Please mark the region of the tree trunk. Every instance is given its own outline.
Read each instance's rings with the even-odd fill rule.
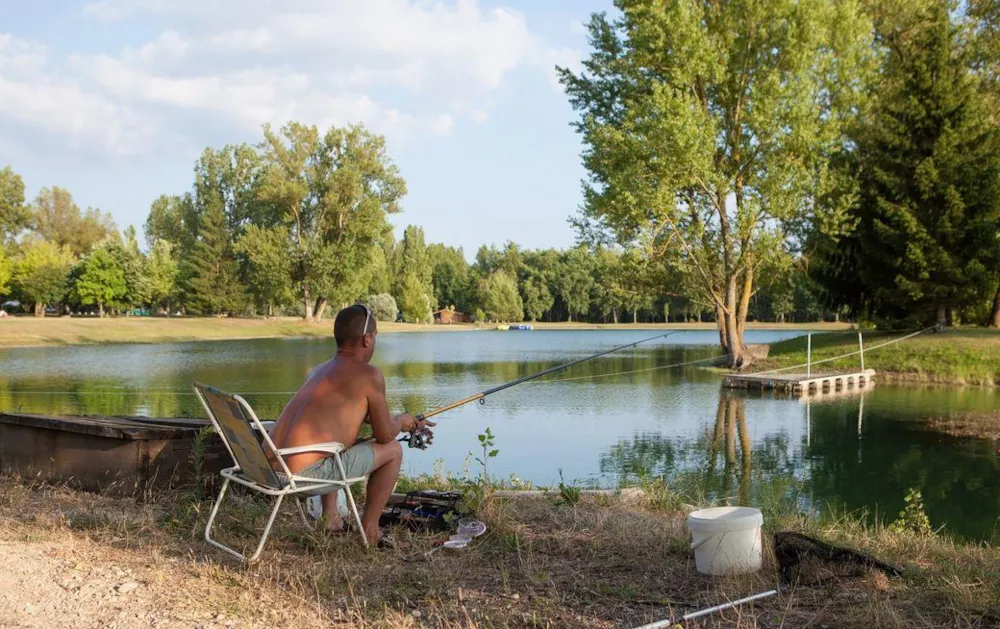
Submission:
[[[633,310],[633,324],[637,324],[638,323],[637,318],[637,310]],[[998,297],[1000,297],[1000,291],[998,291]]]
[[[103,304],[104,303],[100,303],[98,304],[99,308],[99,317],[103,319],[105,315]]]
[[[315,306],[313,310],[313,318],[316,322],[320,322],[328,303],[327,299],[324,297],[319,297],[316,301]]]
[[[45,304],[41,303],[35,303],[34,308],[34,317],[44,317],[45,311],[44,313]]]
[[[840,317],[839,310],[835,312],[835,316],[834,319],[836,323],[839,323],[840,321]]]
[[[742,327],[740,317],[740,305],[737,296],[737,278],[733,276],[729,278],[726,295],[726,307],[723,311],[724,323],[728,345],[723,347],[730,357],[730,367],[739,368],[744,365],[744,350],[742,340]],[[741,313],[745,318],[745,310]]]
[[[617,309],[613,309],[612,311],[614,324],[618,324],[619,323]]]
[[[716,307],[716,322],[720,337],[720,345],[723,349],[723,351],[728,353],[729,343],[725,325],[725,316],[722,307],[717,304]]]
[[[308,321],[312,321],[312,304],[310,295],[308,290],[306,287],[303,294],[304,316],[304,320]]]
[[[992,311],[989,324],[989,327],[994,328],[1000,328],[1000,286],[999,284],[994,297]]]
[[[944,328],[947,324],[947,308],[943,305],[938,305],[937,310],[937,325]]]

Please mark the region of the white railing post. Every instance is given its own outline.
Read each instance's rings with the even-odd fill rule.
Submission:
[[[861,371],[863,374],[865,370],[864,359],[864,349],[862,336],[862,332],[859,330],[858,334],[860,354]]]
[[[807,335],[807,377],[811,377],[811,333]]]

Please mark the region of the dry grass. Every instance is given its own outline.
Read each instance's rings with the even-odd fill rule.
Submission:
[[[39,318],[20,316],[0,319],[0,347],[43,346],[116,343],[150,343],[282,337],[328,337],[332,335],[332,319],[319,323],[311,323],[292,317],[261,319],[221,318],[176,318],[122,317],[102,319],[83,317],[57,317]],[[631,324],[609,325],[578,323],[540,323],[533,324],[538,330],[553,329],[565,330],[588,329],[714,329],[714,324]],[[383,322],[378,325],[381,333],[466,331],[495,328],[492,324],[431,325]],[[834,330],[845,329],[847,324],[750,324],[750,328],[783,329],[815,329]]]
[[[309,532],[291,511],[280,522],[260,564],[246,569],[203,543],[200,536],[209,503],[191,503],[185,494],[174,492],[155,495],[140,503],[48,486],[30,486],[9,477],[0,479],[0,537],[29,543],[86,539],[124,565],[131,562],[158,573],[165,589],[194,590],[206,609],[224,609],[228,617],[280,626],[423,627],[631,627],[773,588],[778,577],[770,559],[758,575],[715,580],[695,572],[682,511],[663,511],[610,496],[584,496],[577,505],[559,504],[552,498],[486,498],[478,512],[490,529],[465,552],[444,551],[421,557],[442,535],[396,532],[401,547],[393,550],[366,550],[354,539]],[[996,549],[956,545],[946,539],[871,529],[850,518],[822,526],[805,518],[789,517],[769,525],[801,530],[905,566],[906,577],[900,580],[873,573],[858,579],[835,579],[820,587],[802,588],[687,625],[713,627],[980,627],[1000,625],[1000,554]],[[249,545],[263,523],[267,505],[246,497],[220,517],[220,535],[230,542]]]

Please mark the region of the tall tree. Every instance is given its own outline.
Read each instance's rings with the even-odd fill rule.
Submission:
[[[9,294],[11,288],[10,281],[13,275],[13,261],[7,256],[4,245],[0,242],[0,298]]]
[[[32,238],[21,243],[19,256],[15,261],[12,280],[15,294],[21,301],[33,305],[35,317],[43,317],[45,313],[45,306],[58,304],[65,296],[68,286],[68,276],[75,259],[70,249],[66,246],[60,246],[52,242],[38,238]]]
[[[23,179],[8,166],[0,170],[0,246],[8,242],[29,224],[31,214],[29,209],[25,204],[25,190]]]
[[[523,304],[517,286],[516,279],[505,270],[497,270],[486,280],[484,290],[484,303],[486,315],[494,321],[506,322],[523,320],[524,313]]]
[[[304,306],[304,319],[320,318],[329,300],[340,305],[363,296],[371,276],[371,247],[386,238],[387,215],[399,211],[398,201],[406,193],[405,183],[386,153],[384,139],[359,126],[331,128],[321,138],[317,128],[290,122],[277,133],[266,126],[263,154],[267,168],[261,196],[280,211],[284,223],[290,226],[294,284]]]
[[[469,271],[469,265],[461,248],[456,248],[438,244],[430,244],[427,249],[427,255],[432,271],[431,276],[436,304],[439,308],[454,306],[460,311],[468,313],[469,305],[467,295],[467,290]]]
[[[111,243],[107,242],[102,245],[95,247],[79,261],[70,274],[70,299],[82,305],[97,305],[101,319],[105,316],[105,305],[122,302],[127,293],[126,277],[118,255],[112,249]]]
[[[185,197],[176,195],[160,195],[151,205],[147,219],[144,225],[144,234],[147,242],[151,248],[156,241],[162,240],[175,245],[179,244],[183,229]]]
[[[574,316],[583,317],[589,313],[591,305],[591,293],[595,285],[594,260],[590,252],[583,246],[579,246],[565,252],[561,258],[561,269],[555,280],[557,292],[567,311],[568,320],[572,321]]]
[[[1000,261],[1000,246],[997,235],[1000,206],[1000,152],[996,126],[991,124],[982,98],[960,50],[958,26],[952,21],[947,0],[936,0],[921,8],[911,32],[902,37],[890,32],[884,39],[887,49],[882,91],[872,114],[859,135],[857,159],[861,195],[854,211],[858,227],[845,249],[854,252],[852,278],[860,288],[860,304],[877,317],[895,321],[947,323],[949,311],[980,302],[993,287]]]
[[[396,291],[400,295],[410,274],[414,274],[420,282],[429,297],[434,297],[434,290],[433,275],[434,269],[425,240],[423,229],[417,226],[410,225],[405,228],[403,238],[399,243],[395,266],[396,272],[400,274],[397,278]]]
[[[260,308],[269,316],[274,314],[275,308],[291,303],[291,279],[292,263],[287,254],[290,233],[285,225],[269,228],[261,228],[251,224],[236,243],[235,251],[245,257],[248,262],[248,288]]]
[[[242,296],[242,286],[238,280],[238,266],[232,251],[230,236],[226,226],[221,198],[206,199],[206,204],[199,217],[198,234],[193,244],[183,259],[183,274],[186,291],[185,308],[195,314],[205,315],[231,313],[238,309]]]
[[[43,237],[61,246],[68,246],[74,255],[80,256],[90,250],[94,245],[117,232],[114,222],[110,215],[91,207],[84,212],[75,204],[69,191],[58,187],[52,188],[42,188],[34,203],[33,209],[32,228]]]
[[[178,288],[179,266],[173,251],[174,245],[165,239],[161,238],[155,240],[145,260],[145,274],[149,283],[149,301],[153,307],[163,308],[168,316],[178,295]]]
[[[972,35],[971,40],[971,54],[973,71],[980,80],[980,84],[987,101],[989,114],[994,127],[1000,127],[1000,3],[996,0],[968,0],[967,14],[971,24]],[[1000,269],[997,269],[995,280],[996,286],[994,293],[989,321],[990,327],[1000,328]]]
[[[846,208],[826,208],[814,202],[831,183],[824,174],[828,158],[843,148],[842,123],[852,115],[859,82],[866,74],[870,27],[854,2],[819,0],[730,0],[709,3],[698,0],[615,0],[623,16],[613,22],[603,14],[593,16],[589,28],[593,52],[579,75],[561,68],[561,80],[581,119],[576,125],[586,144],[583,160],[589,174],[579,227],[629,247],[644,239],[658,245],[658,254],[671,262],[685,282],[686,293],[699,294],[716,310],[721,346],[736,367],[747,357],[742,341],[747,312],[760,270],[770,256],[787,255],[795,243],[794,232],[808,222],[827,229],[839,222]]]
[[[411,270],[406,272],[402,285],[398,305],[406,321],[420,323],[427,323],[431,321],[431,307],[430,297],[416,272]]]

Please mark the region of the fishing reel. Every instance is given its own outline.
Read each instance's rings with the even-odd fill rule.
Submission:
[[[414,429],[407,435],[399,440],[403,442],[406,442],[409,448],[417,448],[422,450],[426,450],[428,446],[432,444],[433,440],[433,435],[430,430],[426,428],[419,430]]]

